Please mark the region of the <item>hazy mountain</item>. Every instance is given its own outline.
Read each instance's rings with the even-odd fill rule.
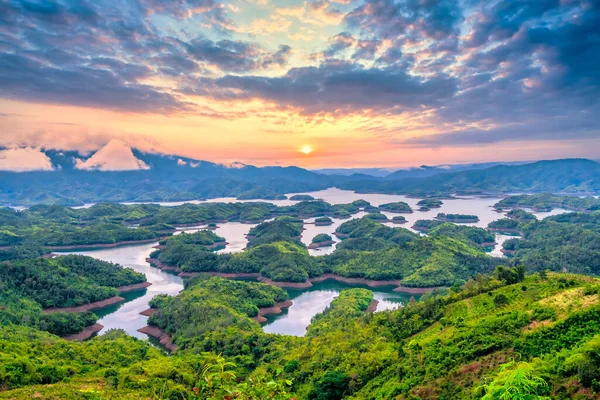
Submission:
[[[384,180],[357,180],[342,184],[342,188],[364,192],[399,193],[417,195],[430,195],[454,193],[499,193],[522,192],[550,192],[595,193],[600,192],[600,163],[585,159],[564,159],[560,160],[541,161],[518,165],[498,165],[488,168],[442,173],[438,171],[430,176],[416,177],[412,174],[405,175],[396,173]],[[425,169],[424,174],[430,173],[430,169]]]

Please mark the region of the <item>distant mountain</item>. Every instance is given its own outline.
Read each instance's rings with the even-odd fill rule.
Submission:
[[[221,164],[175,156],[146,153],[118,145],[110,155],[104,148],[85,157],[75,152],[48,150],[43,152],[51,161],[54,170],[22,172],[0,171],[0,204],[11,205],[28,205],[42,203],[73,205],[103,201],[179,201],[219,197],[238,197],[246,199],[268,199],[275,198],[284,193],[312,191],[334,186],[335,179],[296,167],[257,167],[239,163]]]
[[[326,175],[352,176],[356,177],[361,176],[371,176],[380,178],[393,179],[416,178],[431,176],[436,174],[476,169],[483,169],[498,165],[519,165],[527,162],[487,162],[485,163],[453,164],[448,164],[431,166],[423,165],[419,167],[403,168],[341,168],[319,169],[311,170],[314,172]]]
[[[43,203],[68,205],[73,206],[103,201],[121,202],[130,201],[146,202],[181,201],[220,197],[235,197],[241,199],[279,199],[283,194],[314,191],[334,187],[363,192],[396,193],[417,196],[445,196],[456,193],[463,194],[540,192],[600,193],[600,164],[591,160],[571,159],[544,161],[518,165],[495,165],[485,169],[486,164],[422,167],[397,171],[382,178],[362,173],[347,175],[329,175],[294,167],[257,167],[240,163],[220,164],[183,157],[142,152],[128,147],[123,142],[111,143],[86,157],[78,153],[52,150],[42,150],[46,170],[51,163],[51,170],[22,172],[0,171],[0,205],[29,205]]]
[[[359,174],[361,175],[377,177],[383,177],[387,176],[396,171],[396,169],[374,168],[331,168],[327,169],[315,169],[310,171],[320,174],[327,175],[349,176]]]
[[[538,192],[595,193],[600,192],[600,164],[594,161],[585,159],[563,159],[559,160],[541,161],[518,165],[497,165],[489,168],[440,173],[439,171],[430,176],[416,177],[412,174],[401,174],[395,173],[383,180],[361,180],[349,181],[341,185],[342,188],[364,192],[396,193],[420,196],[444,195],[453,193],[470,194],[493,193]],[[423,174],[431,173],[430,169],[425,169]]]

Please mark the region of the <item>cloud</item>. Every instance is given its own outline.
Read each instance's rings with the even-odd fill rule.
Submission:
[[[325,65],[292,69],[285,76],[272,78],[256,76],[236,76],[230,75],[213,80],[204,80],[195,88],[187,88],[190,92],[213,97],[219,99],[230,99],[245,100],[259,98],[277,103],[282,107],[291,106],[307,113],[354,111],[369,109],[383,110],[415,108],[423,106],[433,106],[441,100],[452,96],[457,88],[454,79],[444,76],[428,79],[422,79],[411,76],[400,70],[392,69],[364,68],[345,63],[335,65]]]
[[[20,148],[10,148],[0,149],[0,171],[26,172],[29,171],[49,171],[54,169],[50,160],[44,153],[41,148],[33,147],[24,147]]]
[[[177,161],[177,165],[183,166],[187,165],[187,162],[181,159],[178,159]]]
[[[75,159],[75,168],[83,170],[117,171],[138,170],[142,170],[149,169],[149,166],[135,157],[131,149],[122,141],[113,139],[103,147],[86,160]]]

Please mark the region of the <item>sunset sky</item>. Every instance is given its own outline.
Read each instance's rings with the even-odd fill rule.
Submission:
[[[398,167],[428,164],[524,160],[570,157],[600,158],[600,0],[461,0],[317,0],[153,0],[127,1],[98,0],[0,1],[0,6],[0,147],[0,169],[6,169],[12,153],[26,148],[33,160],[40,147],[91,153],[115,138],[138,149],[220,162],[238,161],[256,165],[298,165],[304,167]]]

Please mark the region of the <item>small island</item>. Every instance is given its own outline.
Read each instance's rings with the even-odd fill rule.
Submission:
[[[436,217],[437,220],[445,222],[460,223],[474,223],[479,221],[479,217],[475,215],[459,214],[451,214],[439,213]]]
[[[333,224],[333,220],[331,218],[324,216],[323,217],[319,217],[315,219],[315,225],[318,226],[326,226],[331,225]]]
[[[330,235],[322,233],[317,235],[312,239],[312,243],[308,246],[309,249],[313,249],[321,247],[325,247],[333,245],[335,243]]]
[[[441,200],[432,198],[427,198],[429,199],[424,199],[419,201],[417,204],[421,209],[421,211],[423,211],[422,209],[439,208],[441,207],[443,203]]]
[[[286,200],[287,196],[262,187],[256,187],[254,188],[240,193],[237,197],[238,200]]]
[[[305,194],[298,194],[290,197],[289,200],[296,201],[312,201],[316,199],[313,196]]]
[[[488,224],[488,230],[494,232],[504,233],[511,234],[519,234],[520,232],[519,228],[520,224],[517,220],[512,219],[508,218],[504,218],[499,220],[493,221]]]
[[[382,204],[379,206],[379,210],[384,211],[396,213],[412,213],[413,211],[411,207],[405,202],[395,202],[391,203]]]
[[[518,222],[529,222],[536,221],[537,217],[533,214],[525,211],[521,209],[512,209],[505,215],[509,218]]]
[[[443,224],[444,222],[436,220],[417,220],[411,228],[415,230],[420,232],[427,233],[429,232],[436,227]]]
[[[379,222],[386,222],[390,221],[387,216],[379,212],[373,212],[366,215],[365,218]]]
[[[399,224],[403,224],[407,222],[406,218],[403,216],[394,216],[392,219],[392,223]]]

